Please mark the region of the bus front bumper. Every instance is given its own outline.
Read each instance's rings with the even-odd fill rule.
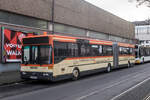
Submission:
[[[27,79],[40,80],[49,80],[53,81],[53,73],[51,72],[20,72],[22,80],[23,79]]]

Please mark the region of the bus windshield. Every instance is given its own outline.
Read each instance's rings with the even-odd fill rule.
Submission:
[[[23,53],[22,62],[24,64],[51,64],[52,62],[52,50],[51,46],[43,45],[39,46],[24,46],[23,48],[22,55]]]

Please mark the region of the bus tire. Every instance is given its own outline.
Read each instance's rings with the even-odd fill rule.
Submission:
[[[142,64],[144,64],[144,57],[142,60]]]
[[[106,69],[107,74],[108,73],[111,72],[112,68],[111,69],[111,64],[109,63]]]
[[[74,68],[74,70],[72,72],[72,80],[74,81],[78,80],[80,76],[80,72],[78,68]]]
[[[131,66],[131,64],[129,60],[128,62],[128,68],[132,67]]]

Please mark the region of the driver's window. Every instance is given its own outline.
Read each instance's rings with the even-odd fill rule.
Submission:
[[[32,63],[36,63],[38,55],[38,47],[36,46],[32,46],[32,51],[31,56],[32,54],[31,58],[32,56],[32,61],[31,59]]]
[[[23,48],[24,52],[24,58],[23,56],[24,60],[25,61],[29,61],[30,57],[30,46],[24,46],[24,50]]]

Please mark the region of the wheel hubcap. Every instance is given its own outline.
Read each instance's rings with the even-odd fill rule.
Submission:
[[[110,72],[110,65],[107,69],[108,72]]]
[[[74,77],[78,77],[78,72],[79,71],[75,70],[73,72]]]
[[[128,67],[130,67],[130,63],[128,61]]]

